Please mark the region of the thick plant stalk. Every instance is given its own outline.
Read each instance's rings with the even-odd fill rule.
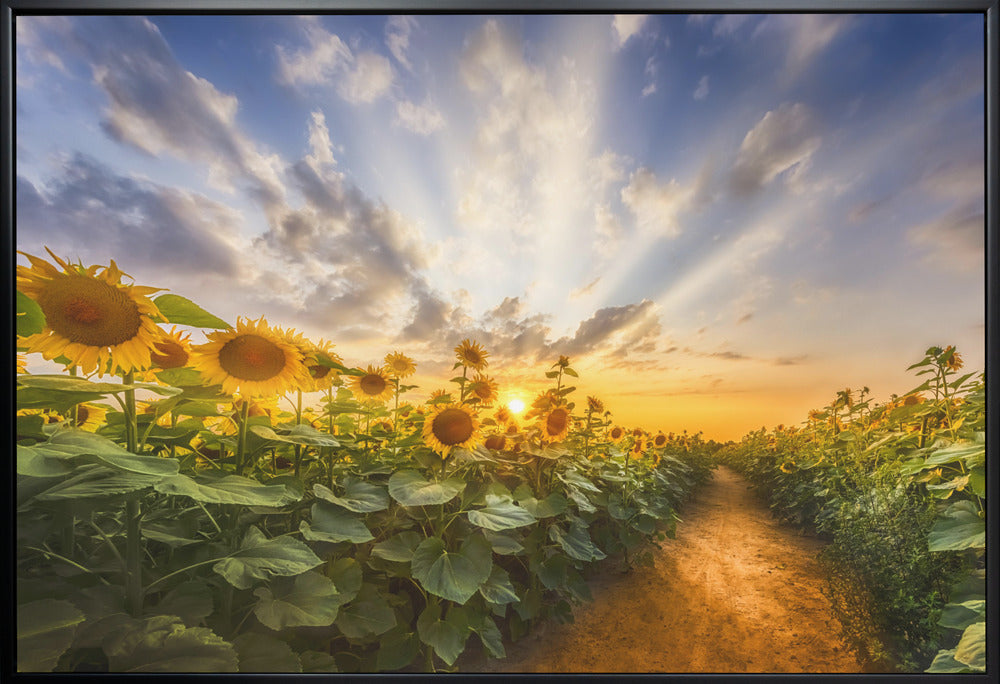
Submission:
[[[128,494],[126,501],[126,551],[125,558],[127,570],[126,579],[126,597],[129,610],[134,618],[142,614],[143,592],[141,577],[141,529],[140,525],[141,509],[138,491]],[[127,447],[130,452],[137,453],[137,423],[135,393],[133,388],[125,390],[126,430]],[[124,384],[131,385],[134,380],[133,372],[129,371],[123,375]]]
[[[240,411],[240,418],[236,459],[236,475],[242,475],[244,467],[247,426],[249,407],[249,402],[244,398]]]
[[[297,478],[300,473],[301,460],[302,456],[302,445],[296,444],[294,448],[294,474]],[[301,425],[302,411],[302,390],[298,388],[297,393],[296,416],[296,426]]]

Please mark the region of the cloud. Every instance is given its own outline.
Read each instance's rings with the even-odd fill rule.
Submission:
[[[782,79],[787,86],[804,73],[816,57],[828,47],[838,35],[850,26],[852,20],[849,15],[813,13],[809,14],[781,14],[769,15],[756,26],[752,35],[754,39],[772,33],[784,34],[788,44]]]
[[[726,351],[722,352],[718,352],[705,354],[705,356],[727,360],[733,360],[737,361],[748,360],[752,358],[739,352]]]
[[[724,37],[733,35],[750,17],[750,15],[723,15],[718,18],[714,24],[713,29],[713,35],[719,37]]]
[[[628,185],[621,190],[621,200],[631,211],[635,217],[639,231],[671,238],[680,234],[681,229],[678,219],[679,213],[687,207],[691,198],[691,190],[682,186],[674,178],[665,183],[659,182],[654,173],[644,166],[631,174]]]
[[[570,292],[569,297],[571,300],[580,298],[592,292],[596,285],[600,282],[601,278],[600,275],[586,285],[575,289]]]
[[[709,77],[705,75],[700,79],[696,88],[693,94],[693,98],[696,100],[702,100],[706,98],[709,93]]]
[[[445,126],[445,120],[442,114],[432,103],[428,102],[422,105],[418,105],[412,102],[404,100],[397,102],[395,124],[420,135],[427,136]]]
[[[412,72],[413,67],[406,53],[409,48],[411,32],[418,26],[416,18],[412,16],[399,15],[389,17],[386,23],[385,34],[386,44],[394,58],[408,70]]]
[[[280,44],[276,48],[278,60],[278,81],[293,86],[333,86],[341,97],[352,104],[369,103],[389,93],[394,81],[394,76],[390,62],[386,57],[371,51],[365,51],[355,54],[340,37],[323,28],[318,17],[306,17],[301,20],[307,44],[301,48],[293,51]]]
[[[656,78],[658,70],[658,65],[654,57],[649,57],[645,66],[644,73],[648,79],[647,84],[642,90],[641,95],[645,97],[656,92],[657,91]]]
[[[85,155],[77,154],[64,161],[59,174],[38,187],[22,177],[17,177],[18,248],[39,253],[47,245],[63,256],[71,254],[91,263],[106,263],[110,257],[123,263],[125,259],[144,274],[191,276],[204,274],[226,278],[238,278],[243,260],[237,234],[243,219],[239,213],[202,195],[115,174],[110,168]]]
[[[615,50],[621,50],[631,37],[639,33],[648,18],[648,15],[638,14],[618,14],[613,17],[612,24],[615,40]]]
[[[912,244],[927,249],[926,258],[930,262],[943,264],[958,270],[982,273],[985,263],[985,215],[982,202],[969,202],[957,206],[937,218],[913,227],[906,234]]]
[[[813,115],[803,103],[784,103],[778,109],[770,111],[744,137],[730,176],[730,188],[738,195],[747,195],[756,192],[780,174],[797,166],[800,171],[820,146],[821,138],[815,134],[816,126]]]
[[[309,124],[309,142],[311,153],[307,159],[314,165],[323,164],[336,164],[332,151],[332,144],[328,128],[322,111],[313,111],[311,115],[311,120]]]

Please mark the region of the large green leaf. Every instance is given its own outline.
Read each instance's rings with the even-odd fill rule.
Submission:
[[[274,579],[269,586],[255,589],[254,594],[259,599],[254,608],[255,615],[262,624],[273,630],[278,631],[287,627],[309,626],[316,627],[328,626],[333,623],[342,604],[347,602],[347,598],[338,592],[333,582],[325,576],[315,571],[309,571],[290,579]]]
[[[16,458],[16,471],[18,475],[43,478],[64,476],[73,471],[74,467],[72,461],[78,454],[68,451],[52,448],[42,443],[29,446],[17,445]]]
[[[239,672],[244,673],[297,673],[303,670],[298,656],[286,642],[269,635],[256,632],[246,632],[235,638],[232,643],[239,657]]]
[[[483,529],[483,533],[484,537],[490,544],[494,552],[501,555],[516,555],[525,550],[524,547],[517,538],[511,534],[499,532],[495,532]]]
[[[262,425],[254,425],[249,428],[251,432],[266,440],[305,446],[320,447],[336,447],[340,445],[336,439],[327,434],[323,433],[308,425],[302,424],[291,427],[287,434],[280,434],[268,426]]]
[[[484,613],[470,621],[470,628],[477,633],[484,647],[490,656],[494,658],[504,658],[506,654],[503,644],[502,635],[499,629],[493,619],[489,614]]]
[[[319,498],[357,513],[375,512],[387,509],[389,505],[389,497],[384,487],[352,477],[346,483],[344,496],[337,497],[330,489],[321,484],[314,484],[314,493]]]
[[[516,603],[520,601],[520,597],[517,594],[510,580],[508,573],[500,566],[494,565],[488,578],[478,589],[479,593],[488,601],[493,604],[502,605],[509,603]]]
[[[464,649],[470,632],[466,613],[451,607],[445,620],[441,618],[441,604],[433,603],[424,609],[417,621],[417,631],[422,642],[432,647],[436,655],[451,667]]]
[[[358,562],[353,558],[340,558],[333,562],[328,568],[327,574],[333,581],[339,593],[345,595],[348,600],[353,600],[358,594],[363,585],[363,571]]]
[[[466,538],[458,552],[450,552],[442,539],[435,537],[426,538],[416,549],[411,564],[412,575],[428,592],[463,605],[489,577],[492,567],[492,553],[490,545],[481,535],[474,534]]]
[[[40,306],[32,299],[17,289],[16,294],[16,329],[17,335],[25,337],[42,332],[44,330],[46,323],[45,315]]]
[[[201,620],[211,615],[214,609],[214,604],[211,590],[204,582],[196,581],[186,581],[171,589],[159,602],[155,608],[155,613],[162,615],[175,615],[180,617],[186,625],[190,627],[197,626]]]
[[[565,496],[559,492],[553,492],[544,499],[540,501],[533,497],[520,500],[522,506],[537,519],[557,516],[565,512],[568,506],[568,502]]]
[[[356,543],[362,543],[372,540],[373,536],[365,524],[363,518],[340,507],[321,500],[313,504],[311,508],[311,522],[301,521],[299,528],[304,538],[310,541],[322,541],[334,543],[345,541]]]
[[[131,453],[105,437],[79,429],[63,429],[53,434],[47,444],[52,448],[94,457],[98,462],[122,470],[143,474],[164,477],[176,474],[179,470],[179,463],[176,459],[144,456]]]
[[[443,504],[449,501],[459,494],[466,487],[466,482],[458,478],[449,478],[441,482],[427,481],[421,473],[415,470],[398,470],[391,475],[388,482],[388,491],[391,497],[399,503],[405,506],[418,506]]]
[[[370,635],[380,635],[393,628],[396,624],[395,614],[391,606],[374,585],[368,583],[364,583],[357,595],[350,603],[342,607],[336,620],[336,624],[345,635],[350,638],[360,639]]]
[[[338,671],[334,657],[327,653],[311,650],[307,650],[299,653],[299,659],[303,673],[332,673]]]
[[[961,550],[968,548],[980,548],[985,546],[985,520],[981,519],[975,506],[971,501],[958,501],[950,506],[941,517],[937,519],[928,536],[928,546],[930,551],[938,551]]]
[[[177,616],[155,616],[145,620],[136,628],[130,626],[107,638],[103,644],[111,672],[236,672],[238,668],[238,656],[232,645],[206,627],[187,628]]]
[[[378,670],[383,671],[399,670],[409,665],[419,653],[420,645],[420,640],[415,632],[397,627],[381,636],[376,662]]]
[[[536,522],[536,518],[525,508],[518,506],[508,499],[488,494],[485,497],[486,507],[468,512],[468,519],[474,525],[494,531],[500,531],[530,525]]]
[[[129,472],[125,472],[95,464],[87,464],[77,468],[71,476],[35,496],[40,501],[81,499],[110,496],[116,496],[151,487],[162,478],[158,476]]]
[[[936,674],[955,673],[966,673],[973,672],[969,666],[954,659],[955,648],[954,649],[942,650],[938,652],[929,668],[923,672]]]
[[[77,625],[85,620],[84,614],[71,603],[67,601],[51,599],[41,599],[17,606],[17,672],[50,672],[56,665],[60,657],[72,644]]]
[[[984,620],[968,626],[963,633],[954,653],[954,659],[967,665],[975,671],[985,671],[986,665],[986,625]]]
[[[202,474],[194,478],[181,474],[177,474],[159,481],[154,487],[157,492],[175,496],[186,496],[203,503],[237,504],[252,506],[278,507],[299,500],[283,485],[264,485],[253,479],[235,475],[218,476]]]
[[[568,470],[557,475],[562,481],[579,489],[593,492],[594,493],[600,493],[601,490],[588,479],[575,470]]]
[[[395,562],[410,562],[413,557],[414,551],[423,539],[421,535],[413,531],[404,531],[384,541],[374,545],[371,551],[372,556]]]
[[[163,294],[152,300],[158,309],[168,322],[175,324],[203,328],[226,329],[232,329],[232,326],[221,319],[209,313],[196,304],[181,296],[173,294]]]
[[[946,628],[963,630],[973,623],[984,620],[986,603],[984,599],[974,599],[956,603],[950,603],[945,606],[939,619],[938,624]]]
[[[213,569],[238,589],[248,589],[252,587],[254,580],[267,580],[271,575],[292,576],[297,575],[322,564],[322,560],[313,553],[306,544],[289,536],[280,536],[269,540],[256,526],[251,526],[246,534],[239,550],[214,564]]]

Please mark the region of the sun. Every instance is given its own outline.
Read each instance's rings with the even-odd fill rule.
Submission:
[[[510,400],[508,404],[508,408],[512,414],[518,414],[522,412],[525,408],[525,403],[520,399],[514,399]]]

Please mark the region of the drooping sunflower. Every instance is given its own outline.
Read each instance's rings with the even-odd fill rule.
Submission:
[[[177,331],[176,325],[172,327],[169,333],[159,328],[160,337],[154,344],[154,349],[150,354],[152,363],[159,369],[170,369],[183,367],[187,365],[190,357],[190,333]]]
[[[558,361],[552,365],[557,366],[564,368],[568,367],[570,364],[569,357],[564,355],[560,355]]]
[[[87,268],[71,265],[46,249],[62,270],[42,259],[20,252],[32,263],[31,267],[17,266],[17,288],[37,302],[45,316],[46,324],[42,332],[23,338],[28,352],[40,352],[47,361],[61,355],[68,357],[71,366],[78,367],[87,375],[96,370],[102,376],[111,362],[110,372],[125,372],[149,367],[151,352],[160,333],[152,317],[162,317],[155,304],[145,296],[161,290],[157,288],[122,284],[122,276],[131,277],[120,271],[113,259],[108,267],[93,265]]]
[[[481,371],[489,365],[486,357],[490,354],[477,342],[466,339],[454,348],[458,361],[462,365],[477,371]]]
[[[312,391],[321,391],[330,389],[339,375],[338,371],[326,364],[330,362],[342,364],[342,359],[332,351],[334,344],[321,338],[318,343],[307,342],[306,348],[303,352],[304,363],[309,374],[311,383],[310,387]]]
[[[630,450],[633,457],[640,457],[646,449],[646,439],[642,436],[636,436],[633,441]]]
[[[392,375],[398,378],[406,378],[416,372],[416,366],[413,359],[400,352],[394,352],[386,355],[384,360],[386,370]]]
[[[364,375],[352,377],[350,389],[357,399],[383,402],[393,395],[394,386],[390,379],[384,367],[378,367],[368,364]]]
[[[619,443],[624,437],[626,433],[625,429],[619,426],[613,426],[608,433],[608,436],[613,443]]]
[[[603,413],[605,408],[603,402],[599,399],[592,396],[587,397],[588,410],[593,413]]]
[[[959,354],[951,344],[944,350],[943,355],[947,355],[951,351],[951,355],[945,364],[949,370],[954,371],[961,369],[964,364],[963,360]]]
[[[81,403],[76,406],[77,413],[75,426],[80,429],[90,432],[94,432],[104,423],[107,412],[107,408],[98,404],[88,403]]]
[[[910,406],[918,404],[923,403],[924,399],[923,395],[919,393],[914,393],[904,396],[902,404],[904,406]]]
[[[498,383],[490,377],[482,374],[477,373],[471,385],[471,395],[479,399],[482,406],[490,407],[498,396]]]
[[[239,317],[235,330],[218,331],[207,333],[209,342],[191,347],[190,365],[201,373],[208,383],[222,385],[223,391],[229,394],[239,393],[249,396],[282,395],[295,388],[308,387],[310,382],[308,371],[303,363],[303,354],[280,328],[274,329],[261,317],[255,321]]]
[[[456,404],[439,404],[433,406],[431,412],[425,420],[422,433],[425,443],[443,457],[447,457],[453,447],[473,448],[479,441],[480,437],[479,433],[480,421],[475,412],[468,406]]]
[[[571,418],[569,410],[564,406],[554,406],[540,419],[539,423],[541,430],[543,439],[550,442],[558,442],[563,440],[568,434],[571,422]]]

